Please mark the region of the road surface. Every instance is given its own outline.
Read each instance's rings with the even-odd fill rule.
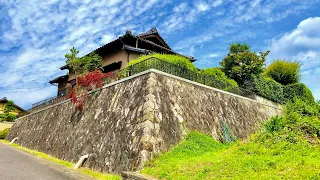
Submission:
[[[65,180],[92,179],[79,173],[74,170],[70,169],[37,157],[0,142],[0,179],[3,180]]]

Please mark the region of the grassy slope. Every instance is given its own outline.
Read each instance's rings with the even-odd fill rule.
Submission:
[[[277,139],[278,135],[274,133],[273,137],[261,137],[261,135],[257,135],[253,137],[247,142],[239,142],[228,145],[224,145],[205,135],[193,132],[183,141],[171,151],[162,155],[152,162],[144,169],[140,172],[151,175],[163,179],[244,179],[320,179],[320,149],[319,145],[310,145],[307,141],[299,140],[294,143]]]
[[[11,146],[37,156],[51,161],[69,168],[73,168],[74,166],[74,164],[69,162],[58,159],[43,153],[33,150],[27,149],[29,148],[22,147],[17,144],[11,144]],[[100,180],[119,180],[122,178],[118,175],[104,174],[84,168],[76,169],[80,172],[97,179]],[[6,144],[9,144],[9,142],[5,140],[2,140],[0,141]]]

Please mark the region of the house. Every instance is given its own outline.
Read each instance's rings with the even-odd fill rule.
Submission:
[[[14,104],[15,108],[14,110],[9,113],[10,114],[17,115],[15,116],[20,116],[26,112],[24,109]],[[5,112],[5,108],[8,102],[7,98],[5,97],[3,98],[1,98],[0,101],[0,115],[5,113],[4,110]]]
[[[152,29],[146,32],[134,36],[130,30],[126,31],[126,33],[115,40],[93,51],[102,57],[102,65],[104,73],[115,71],[120,69],[126,67],[129,61],[136,59],[140,56],[146,54],[153,53],[151,52],[166,54],[174,54],[184,56],[175,52],[174,52],[160,35],[156,28],[152,28]],[[69,74],[61,76],[50,81],[51,84],[57,84],[58,88],[58,96],[62,96],[66,94],[68,87],[75,83],[75,75],[73,71],[66,65],[59,68],[62,70],[69,69]],[[192,62],[196,61],[195,57],[183,56],[188,58]]]

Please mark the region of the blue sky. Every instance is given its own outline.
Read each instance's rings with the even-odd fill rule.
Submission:
[[[19,105],[25,108],[29,108],[31,104],[56,94],[56,87],[49,84],[48,81],[67,72],[58,70],[65,62],[64,54],[74,45],[83,55],[95,49],[123,34],[129,29],[136,33],[144,32],[153,27],[157,27],[159,32],[174,50],[183,54],[195,56],[198,60],[195,64],[200,68],[217,66],[220,60],[227,54],[230,43],[235,42],[241,42],[248,43],[255,52],[271,50],[268,60],[268,64],[277,58],[296,60],[302,63],[302,81],[308,85],[316,98],[320,100],[320,0],[307,1],[299,0],[239,0],[235,1],[223,0],[192,0],[188,1],[146,0],[128,0],[124,1],[118,0],[99,1],[87,0],[78,1],[70,0],[61,1],[55,0],[40,1],[35,0],[21,1],[11,1],[1,0],[0,8],[0,98],[4,96],[15,101]]]

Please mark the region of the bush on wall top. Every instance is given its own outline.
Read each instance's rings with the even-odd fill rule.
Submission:
[[[282,103],[284,102],[283,87],[283,86],[271,78],[266,77],[262,75],[258,75],[258,76],[253,75],[248,79],[246,80],[243,86],[245,88],[267,99],[271,100],[275,102]]]
[[[284,85],[292,84],[294,83],[298,83],[300,79],[301,75],[300,70],[300,66],[301,66],[299,62],[292,61],[276,60],[268,66],[264,72],[264,76],[265,75],[272,78],[276,81]]]
[[[155,53],[150,55],[145,55],[141,56],[135,60],[129,61],[127,67],[134,65],[149,58],[153,58],[151,57],[157,58],[170,63],[177,65],[182,68],[185,68],[192,71],[197,71],[197,69],[193,63],[187,58],[182,56],[169,54],[159,54]]]
[[[284,87],[284,97],[286,100],[287,101],[293,102],[295,97],[297,97],[302,100],[309,103],[315,104],[315,100],[311,91],[305,84],[301,83],[295,83],[297,84],[292,84],[285,86]]]
[[[210,77],[212,77],[211,81],[210,78],[205,82],[203,82],[204,84],[221,89],[226,91],[230,91],[233,92],[233,91],[238,89],[238,85],[237,82],[232,79],[228,78],[219,68],[208,68],[199,71],[199,74],[204,75]],[[216,80],[218,81],[215,81]]]

